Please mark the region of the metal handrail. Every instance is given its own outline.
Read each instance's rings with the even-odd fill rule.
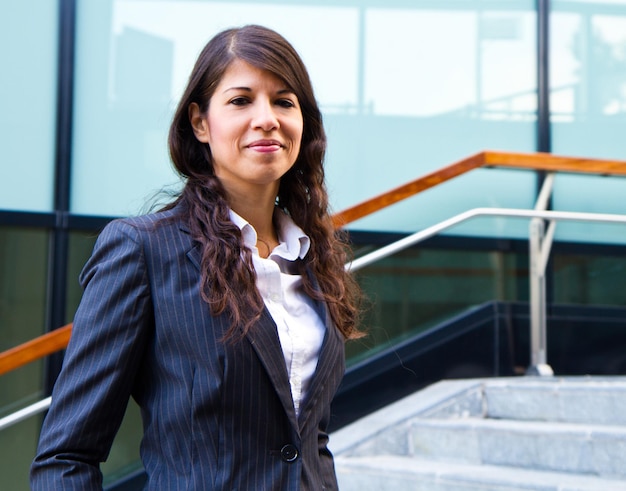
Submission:
[[[410,235],[370,253],[361,256],[346,264],[346,270],[355,271],[425,240],[443,231],[470,219],[483,216],[497,216],[517,218],[540,218],[548,220],[583,221],[613,223],[626,223],[626,215],[579,212],[547,211],[507,208],[474,208]]]
[[[582,221],[626,224],[626,215],[574,212],[502,208],[475,208],[462,213],[422,230],[372,252],[355,259],[346,265],[346,270],[355,271],[425,240],[443,231],[473,218],[489,216],[548,220]],[[531,365],[528,370],[528,374],[551,375],[551,370],[545,361],[545,312],[540,312],[539,327],[535,326],[535,316],[531,316]],[[51,398],[49,397],[0,419],[0,431],[22,420],[46,410],[50,406]],[[545,265],[545,258],[537,258],[531,247],[531,264],[538,261]],[[543,248],[543,254],[548,253],[549,249]],[[536,308],[531,305],[531,309]]]
[[[552,376],[554,372],[547,362],[547,327],[546,322],[547,312],[545,296],[545,269],[554,233],[556,221],[582,221],[626,224],[626,215],[557,211],[544,210],[552,184],[552,178],[549,176],[534,210],[501,208],[477,208],[464,212],[360,257],[347,264],[346,268],[351,271],[355,271],[396,253],[470,219],[483,216],[494,216],[531,219],[529,235],[530,290],[531,351],[530,355],[531,363],[527,370],[528,375]],[[544,220],[548,220],[550,224],[546,233]]]
[[[44,411],[48,409],[51,403],[51,396],[46,398],[17,411],[0,419],[0,431],[13,425],[21,421]]]

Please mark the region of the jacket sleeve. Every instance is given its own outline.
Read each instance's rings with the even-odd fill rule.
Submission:
[[[143,351],[153,323],[153,311],[145,259],[138,229],[120,220],[113,222],[106,227],[96,243],[93,254],[83,269],[80,279],[84,294],[74,319],[73,330],[61,372],[52,393],[52,403],[43,425],[36,456],[31,467],[31,489],[36,490],[68,490],[85,491],[102,489],[102,477],[100,463],[106,460],[113,440],[123,418],[141,361]]]

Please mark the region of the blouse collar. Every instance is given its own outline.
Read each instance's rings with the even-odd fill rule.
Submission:
[[[279,244],[272,252],[270,256],[278,256],[293,262],[298,258],[303,259],[306,255],[310,247],[310,239],[298,225],[282,210],[276,207],[274,211],[274,223],[276,224]],[[253,226],[246,220],[231,209],[229,211],[231,220],[241,231],[245,245],[252,250],[256,250],[257,237],[257,233]]]

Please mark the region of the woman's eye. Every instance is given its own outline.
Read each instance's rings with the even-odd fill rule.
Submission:
[[[230,101],[231,104],[236,105],[244,105],[248,103],[248,99],[244,97],[236,97]]]
[[[290,108],[295,107],[295,103],[288,99],[281,99],[277,101],[277,103],[278,105],[285,108]]]

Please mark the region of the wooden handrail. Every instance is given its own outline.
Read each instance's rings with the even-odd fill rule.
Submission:
[[[72,324],[67,325],[35,338],[20,345],[0,353],[0,375],[42,358],[65,348],[69,341],[71,332]]]
[[[334,215],[333,222],[337,228],[345,225],[474,169],[484,167],[491,167],[532,170],[626,176],[626,162],[561,156],[545,153],[519,153],[495,151],[483,151],[372,198],[362,202]],[[43,357],[65,348],[70,338],[72,323],[50,332],[0,354],[0,375]]]
[[[548,153],[522,153],[491,151],[482,152],[484,160],[483,166],[503,167],[532,170],[607,175],[617,175],[626,176],[626,161],[560,156]]]
[[[556,171],[572,173],[582,173],[606,175],[619,175],[626,176],[626,161],[618,161],[559,156],[547,153],[519,153],[495,151],[483,151],[445,167],[344,210],[333,216],[333,221],[336,227],[340,227],[384,208],[474,169],[482,167],[492,167],[546,171]]]
[[[484,161],[484,152],[481,152],[419,178],[348,208],[338,213],[333,216],[333,222],[336,228],[340,228],[351,222],[366,216],[444,182],[483,165]]]

